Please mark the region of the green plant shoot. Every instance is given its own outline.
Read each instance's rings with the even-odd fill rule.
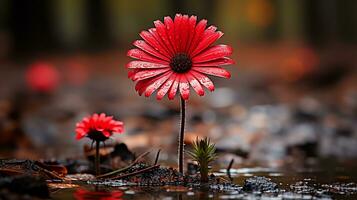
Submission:
[[[193,144],[193,150],[187,153],[192,157],[192,159],[198,163],[200,171],[201,177],[201,182],[208,182],[209,164],[216,159],[216,150],[215,145],[211,143],[209,138],[205,137],[204,139],[198,139],[197,137]]]

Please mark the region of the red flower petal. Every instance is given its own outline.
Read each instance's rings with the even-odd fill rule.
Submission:
[[[132,79],[135,74],[141,70],[139,69],[134,69],[128,72],[128,78]]]
[[[175,96],[179,85],[180,79],[180,75],[177,75],[176,78],[171,87],[168,94],[168,98],[171,100],[174,99]]]
[[[135,88],[138,92],[140,96],[145,92],[148,86],[149,86],[160,79],[162,75],[158,76],[156,76],[152,78],[146,79],[142,81],[139,81],[136,86]],[[164,74],[169,73],[172,71],[169,71]]]
[[[173,56],[175,52],[174,48],[170,42],[170,41],[167,34],[165,25],[161,22],[161,21],[157,20],[154,22],[157,32],[165,45],[171,53]]]
[[[169,71],[169,72],[164,73],[166,74],[161,75],[159,79],[154,82],[147,87],[146,88],[145,92],[145,96],[148,97],[156,90],[171,76],[173,72]]]
[[[203,96],[205,94],[204,91],[204,90],[198,80],[189,72],[185,74],[186,77],[192,87],[199,96]]]
[[[105,117],[105,120],[104,118],[103,123],[107,123],[111,121],[113,118],[113,116],[107,116],[109,117]]]
[[[197,72],[193,70],[191,70],[190,73],[204,86],[211,91],[214,91],[215,88],[213,83],[208,77],[203,74],[199,72]]]
[[[180,74],[180,79],[179,88],[181,95],[181,97],[185,100],[187,100],[189,98],[189,94],[190,90],[189,83],[185,76],[186,75]]]
[[[155,69],[164,68],[168,68],[171,67],[167,64],[161,64],[149,62],[139,61],[131,61],[127,64],[127,68],[134,69]]]
[[[203,73],[216,76],[226,78],[230,78],[231,75],[230,74],[228,71],[220,67],[193,67],[192,69],[200,72]]]
[[[170,55],[164,48],[163,49],[161,45],[150,32],[146,31],[142,31],[140,34],[141,37],[150,45],[157,51],[161,53],[163,55],[168,58],[170,57]]]
[[[226,57],[222,57],[224,58],[221,58],[214,60],[206,62],[198,63],[194,63],[193,66],[201,67],[204,66],[215,66],[230,65],[236,63],[231,59]]]
[[[135,86],[135,90],[138,91],[149,81],[151,80],[149,79],[144,79],[146,80],[138,81]]]
[[[172,85],[175,81],[177,75],[174,72],[166,81],[164,84],[162,84],[157,93],[157,99],[160,100],[161,100],[170,89]]]
[[[153,77],[168,71],[171,69],[169,68],[163,68],[159,69],[153,69],[141,70],[134,75],[133,74],[132,79],[133,81],[142,80]]]
[[[169,62],[167,61],[165,61],[150,55],[139,49],[132,49],[127,52],[127,56],[129,56],[129,57],[145,61],[158,63],[163,64],[169,64]]]
[[[165,50],[170,57],[171,57],[175,54],[174,53],[171,48],[167,47],[161,36],[159,34],[156,28],[150,28],[149,31],[152,35],[158,42],[160,44],[161,48]],[[166,33],[164,25],[163,26],[163,30],[166,36]]]
[[[188,38],[189,30],[189,20],[188,22],[189,18],[188,15],[184,15],[182,19],[181,28],[182,29],[181,33],[180,50],[181,52],[185,52],[186,50],[186,46]]]
[[[203,33],[205,29],[207,24],[207,20],[204,20],[204,19],[200,21],[195,28],[195,33],[189,47],[188,54],[191,55],[191,54],[197,46],[199,43],[201,39]]]
[[[233,51],[232,47],[225,45],[215,45],[217,46],[213,46],[205,50],[196,56],[192,58],[193,63],[200,63],[215,60],[226,56],[230,56],[231,55]]]
[[[202,37],[204,38],[214,33],[217,29],[217,27],[216,27],[212,25],[208,27],[204,32]]]
[[[105,137],[109,138],[111,135],[112,134],[108,131],[104,131],[102,132]]]
[[[217,32],[216,32],[209,34],[202,39],[193,52],[192,51],[191,57],[193,57],[198,54],[202,51],[204,50],[210,45],[220,38],[223,34],[223,33],[219,31]]]
[[[88,133],[86,132],[82,129],[76,129],[76,139],[78,140],[84,138],[82,137],[86,137],[84,136]]]
[[[188,25],[188,29],[187,31],[188,35],[187,40],[185,46],[185,52],[188,52],[190,47],[190,45],[195,34],[195,29],[197,18],[196,16],[191,16],[189,19]]]
[[[106,117],[107,116],[103,113],[102,112],[99,116],[100,121],[101,120],[104,120]]]
[[[175,29],[173,19],[172,21],[171,17],[167,16],[168,17],[164,17],[164,23],[166,27],[166,31],[168,36],[169,41],[171,44],[175,53],[177,53],[178,49],[178,42],[176,42],[174,37],[175,35]]]
[[[175,32],[174,36],[174,40],[176,44],[176,52],[180,52],[182,51],[181,47],[182,43],[182,32],[183,30],[181,26],[182,24],[182,15],[180,14],[176,14],[174,20],[174,28]]]
[[[170,59],[166,57],[149,45],[144,41],[142,40],[137,40],[132,44],[135,46],[152,55],[156,57],[166,61],[170,61]]]
[[[99,115],[97,114],[93,114],[92,119],[91,117],[92,121],[97,121],[99,119]]]
[[[137,92],[138,92],[139,96],[140,96],[145,92],[146,88],[149,84],[153,82],[153,79],[157,79],[160,77],[156,77],[148,79],[142,81],[138,81],[135,87]]]

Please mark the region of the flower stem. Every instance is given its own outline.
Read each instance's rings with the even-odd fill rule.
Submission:
[[[182,173],[183,173],[183,169],[184,151],[184,138],[185,124],[185,120],[186,104],[185,100],[181,97],[181,122],[179,138],[179,142],[178,157],[178,164],[179,172]]]
[[[99,151],[100,147],[100,141],[96,141],[96,147],[95,162],[95,170],[96,176],[100,175],[100,155]]]

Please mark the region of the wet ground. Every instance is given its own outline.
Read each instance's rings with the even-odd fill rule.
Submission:
[[[233,187],[229,184],[225,184],[223,180],[221,185],[204,186],[200,188],[192,187],[175,186],[145,187],[131,186],[117,181],[113,182],[106,182],[107,185],[94,185],[82,183],[72,183],[72,185],[58,184],[51,184],[51,197],[54,199],[149,199],[275,199],[273,200],[285,199],[357,199],[357,180],[356,171],[352,169],[347,169],[340,167],[336,167],[332,170],[315,170],[311,169],[291,170],[278,170],[257,167],[255,168],[246,168],[232,169],[231,175],[233,179],[233,183],[237,185]],[[215,173],[216,176],[221,176],[223,179],[228,180],[225,170],[223,169]],[[269,179],[259,178],[254,176],[265,177]]]

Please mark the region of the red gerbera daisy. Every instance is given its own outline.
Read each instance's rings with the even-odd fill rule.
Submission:
[[[168,92],[168,98],[172,100],[175,96],[178,89],[182,98],[186,100],[189,98],[190,85],[198,95],[203,96],[204,92],[203,86],[213,92],[214,86],[212,82],[205,74],[221,77],[230,78],[230,73],[219,66],[233,64],[234,62],[231,58],[227,58],[232,54],[232,48],[227,45],[211,45],[223,35],[214,25],[207,28],[207,20],[202,20],[197,23],[197,17],[195,16],[176,14],[174,20],[169,17],[164,17],[164,23],[158,20],[154,22],[155,28],[139,33],[143,40],[137,40],[132,44],[138,48],[129,50],[127,55],[138,60],[132,61],[127,64],[127,68],[132,69],[127,75],[134,81],[138,81],[135,88],[141,96],[143,93],[148,97],[157,89],[157,99],[162,99]]]
[[[76,124],[76,139],[78,140],[86,136],[93,140],[98,141],[104,141],[110,137],[113,133],[122,133],[124,129],[123,126],[123,122],[114,120],[112,116],[107,116],[103,113],[99,114],[101,115],[95,114],[91,116],[86,117],[80,122]]]

